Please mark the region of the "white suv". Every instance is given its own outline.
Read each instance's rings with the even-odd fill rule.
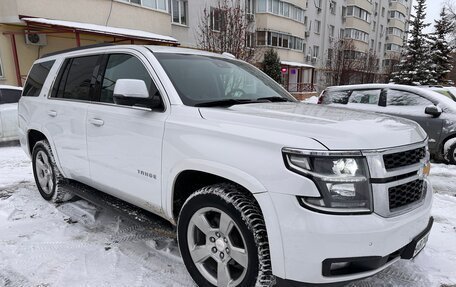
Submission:
[[[229,55],[220,55],[182,48],[146,46],[104,46],[49,55],[37,60],[29,74],[19,106],[19,127],[22,147],[31,156],[36,183],[41,194],[46,200],[61,201],[69,199],[65,186],[76,180],[162,216],[177,225],[178,241],[185,265],[198,286],[269,286],[276,284],[290,286],[302,283],[327,284],[354,280],[372,275],[401,259],[411,259],[423,248],[432,225],[430,214],[432,190],[427,178],[429,167],[426,134],[418,125],[408,120],[335,108],[299,103],[280,86],[256,68]]]

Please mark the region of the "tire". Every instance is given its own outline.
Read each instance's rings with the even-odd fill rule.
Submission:
[[[183,205],[178,221],[178,239],[180,251],[184,262],[190,274],[197,285],[201,287],[226,286],[272,286],[275,282],[272,272],[267,234],[264,220],[259,207],[252,195],[241,191],[239,187],[233,184],[217,184],[200,189],[192,194]],[[225,222],[221,227],[220,221]]]
[[[444,145],[444,158],[446,162],[446,163],[454,165],[456,165],[456,138],[451,138],[453,139],[449,139]]]
[[[32,156],[32,163],[35,182],[42,197],[46,200],[58,203],[64,202],[70,200],[73,196],[70,192],[65,190],[64,185],[68,182],[62,175],[56,164],[51,148],[47,140],[41,140],[36,143],[33,149]]]

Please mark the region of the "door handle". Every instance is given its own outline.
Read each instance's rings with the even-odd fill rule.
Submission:
[[[104,125],[104,121],[100,119],[96,118],[93,118],[89,120],[90,123],[95,126],[100,127]]]
[[[57,111],[53,110],[49,110],[48,113],[49,116],[52,117],[56,117],[57,115]]]

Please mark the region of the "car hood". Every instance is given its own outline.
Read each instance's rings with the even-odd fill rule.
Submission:
[[[246,126],[264,129],[266,131],[278,131],[286,135],[300,136],[314,139],[331,150],[355,150],[390,148],[420,142],[426,139],[427,135],[419,125],[412,121],[390,116],[356,111],[348,109],[302,103],[263,103],[259,104],[251,104],[237,105],[227,108],[200,108],[200,113],[204,119],[225,122],[239,126]],[[294,148],[306,148],[305,146],[299,147]]]

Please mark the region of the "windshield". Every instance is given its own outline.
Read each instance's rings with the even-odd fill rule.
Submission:
[[[204,106],[205,103],[218,102],[216,103],[227,102],[231,104],[273,101],[295,101],[295,99],[284,90],[274,81],[249,64],[236,60],[214,57],[199,55],[164,53],[155,53],[156,57],[168,75],[182,100],[185,105],[194,106]]]

